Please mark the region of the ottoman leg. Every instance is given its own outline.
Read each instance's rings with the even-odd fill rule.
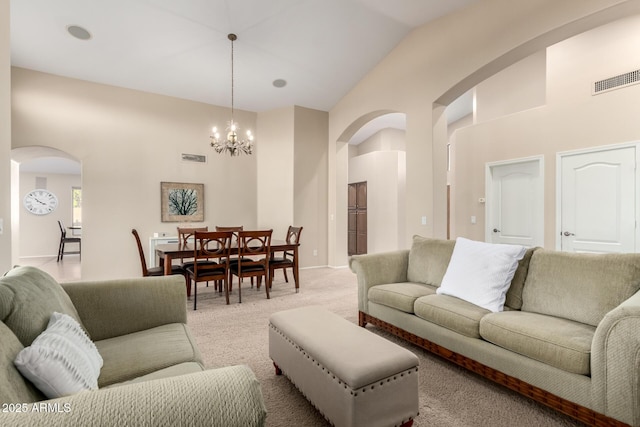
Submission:
[[[275,368],[275,374],[278,376],[282,375],[282,371],[279,367],[274,361],[273,364]]]

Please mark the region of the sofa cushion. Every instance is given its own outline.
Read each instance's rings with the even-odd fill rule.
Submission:
[[[522,310],[559,317],[595,326],[601,321],[606,314],[640,289],[640,254],[593,254],[560,252],[540,249],[533,254],[523,292],[523,303]]]
[[[179,364],[170,366],[130,380],[124,381],[120,383],[115,383],[103,388],[119,387],[123,385],[137,383],[147,381],[179,376],[204,371],[205,369],[201,363],[197,362],[185,362]]]
[[[518,266],[506,295],[505,306],[511,309],[518,310],[522,309],[522,295],[525,282],[528,273],[529,265],[532,256],[537,247],[533,248],[528,248],[525,253],[522,259],[518,262]]]
[[[459,237],[456,242],[450,262],[437,293],[454,296],[494,312],[503,311],[506,294],[518,266],[518,261],[522,259],[526,251],[525,247],[517,245],[495,244],[475,241]]]
[[[55,279],[48,274],[34,267],[25,266],[15,268],[9,271],[4,277],[0,278],[0,319],[10,328],[25,347],[30,345],[37,336],[45,330],[53,311],[71,316],[82,325],[77,312],[69,297]]]
[[[46,330],[37,337],[30,346],[20,351],[15,360],[18,370],[49,398],[54,398],[74,394],[81,391],[97,389],[97,381],[103,361],[95,346],[77,322],[69,316],[54,312]]]
[[[591,345],[595,331],[595,327],[581,323],[555,317],[526,312],[509,311],[498,313],[492,313],[484,316],[480,322],[480,334],[482,338],[501,347],[569,372],[585,375],[590,375],[590,361]]]
[[[407,272],[407,279],[409,282],[422,283],[439,287],[449,263],[456,242],[452,240],[433,239],[422,237],[415,234],[409,256]]]
[[[373,286],[368,290],[368,297],[369,301],[390,307],[408,313],[414,313],[414,302],[422,296],[434,294],[436,288],[425,284],[417,283],[404,282],[402,283],[397,283]]]
[[[98,382],[99,387],[130,380],[174,365],[186,362],[194,362],[203,363],[194,339],[185,324],[173,323],[138,332],[95,342],[104,362]]]
[[[14,361],[17,355],[24,347],[15,335],[5,324],[0,322],[0,385],[0,403],[30,403],[44,400],[45,396],[30,382],[23,377],[14,365]]]
[[[476,305],[451,296],[436,294],[422,297],[416,301],[414,310],[416,315],[421,318],[466,336],[473,338],[480,338],[479,329],[480,319],[491,311],[480,307]]]

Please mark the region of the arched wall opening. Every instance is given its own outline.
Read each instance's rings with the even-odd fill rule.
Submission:
[[[12,205],[15,210],[12,215],[12,255],[24,264],[43,263],[42,265],[56,263],[61,234],[58,223],[60,221],[67,226],[72,225],[75,216],[76,226],[81,224],[77,208],[74,216],[74,191],[82,188],[81,162],[68,153],[54,148],[42,146],[17,147],[11,151],[12,167]],[[57,206],[51,213],[40,215],[33,214],[26,209],[23,202],[25,195],[35,189],[46,189],[57,197]],[[68,236],[79,231],[72,230],[67,232]],[[66,255],[65,259],[73,256],[79,259],[78,255]],[[67,251],[76,250],[68,247]]]
[[[347,186],[352,193],[347,192],[347,251],[348,255],[396,250],[401,247],[405,232],[406,204],[406,114],[387,110],[371,112],[363,116],[350,125],[343,135],[345,140],[348,159],[347,166]],[[362,200],[355,194],[360,194],[363,187],[366,195],[366,202],[363,207]]]

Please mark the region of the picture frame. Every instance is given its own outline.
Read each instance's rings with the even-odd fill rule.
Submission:
[[[193,183],[161,182],[161,222],[200,222],[204,221],[204,184]]]

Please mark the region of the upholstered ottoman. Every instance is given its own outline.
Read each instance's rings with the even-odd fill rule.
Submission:
[[[418,358],[411,352],[344,319],[321,307],[309,306],[275,313],[270,317],[269,340],[269,354],[276,368],[276,374],[284,373],[329,422],[336,426],[360,426],[364,427],[383,426],[411,426],[419,408],[418,393]]]

